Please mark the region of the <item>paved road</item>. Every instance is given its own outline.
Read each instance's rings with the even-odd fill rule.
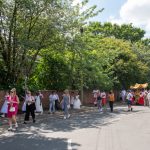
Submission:
[[[127,112],[126,107],[122,106],[117,106],[114,113],[104,112],[106,113],[101,114],[92,108],[88,111],[77,113],[73,113],[70,119],[64,121],[61,116],[55,118],[53,117],[46,117],[39,120],[36,124],[20,125],[19,129],[15,133],[5,130],[1,133],[0,138],[0,149],[4,150],[8,150],[12,149],[17,150],[35,150],[33,149],[40,150],[150,150],[150,108],[144,107],[135,107],[133,112]]]

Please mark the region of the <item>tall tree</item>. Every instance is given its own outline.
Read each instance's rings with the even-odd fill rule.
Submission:
[[[85,0],[79,5],[73,6],[73,0],[67,0],[66,1],[60,0],[19,0],[1,0],[0,7],[0,20],[1,24],[0,29],[0,64],[2,68],[0,74],[3,74],[1,81],[3,86],[5,81],[8,84],[13,84],[17,83],[22,76],[29,76],[32,72],[35,63],[41,49],[46,48],[52,45],[56,50],[61,50],[67,45],[71,43],[70,39],[72,39],[75,35],[75,34],[79,33],[80,28],[84,23],[85,20],[92,16],[97,14],[99,11],[95,12],[95,6],[92,7],[80,13],[80,9],[89,2]],[[59,49],[59,44],[63,47]]]

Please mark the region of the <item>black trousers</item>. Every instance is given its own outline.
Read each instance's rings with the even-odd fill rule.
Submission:
[[[57,100],[55,100],[55,110],[59,110],[59,101]]]
[[[25,119],[23,120],[28,121],[29,121],[29,117],[31,112],[32,119],[35,120],[35,104],[29,104],[31,105],[26,105],[26,110]]]
[[[113,104],[114,102],[113,101],[109,101],[109,105],[110,107],[112,113],[113,111]]]

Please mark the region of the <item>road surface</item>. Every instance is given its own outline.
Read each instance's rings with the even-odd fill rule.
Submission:
[[[28,125],[24,125],[20,124],[18,131],[14,132],[8,132],[5,128],[7,127],[1,127],[0,144],[0,150],[53,150],[150,150],[150,108],[141,106],[135,106],[133,112],[127,112],[126,106],[116,106],[114,113],[110,113],[109,110],[101,115],[95,108],[89,108],[89,111],[86,111],[72,114],[70,119],[64,121],[62,116],[57,116],[57,117],[45,115],[43,118],[37,119],[37,124],[29,123]]]

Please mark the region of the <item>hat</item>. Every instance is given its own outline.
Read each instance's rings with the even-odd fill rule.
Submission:
[[[16,88],[12,88],[11,91],[12,92],[16,92]]]

